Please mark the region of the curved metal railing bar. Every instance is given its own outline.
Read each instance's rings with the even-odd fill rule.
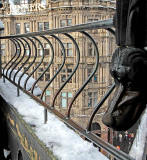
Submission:
[[[54,107],[55,103],[55,101],[57,97],[61,91],[70,80],[76,71],[79,65],[80,59],[80,51],[77,43],[72,36],[66,33],[63,34],[68,37],[70,39],[71,39],[74,44],[77,51],[77,56],[76,65],[72,72],[67,79],[58,90],[55,95],[52,103],[51,107]]]
[[[18,55],[16,59],[12,64],[13,67],[12,68],[9,75],[9,79],[11,79],[11,76],[15,68],[16,68],[17,65],[17,63],[16,63],[19,58],[20,58],[21,52],[22,51],[21,46],[17,39],[14,40],[16,41],[19,47],[19,52]],[[15,65],[13,66],[13,64]],[[16,64],[15,63],[16,63]]]
[[[98,68],[99,58],[99,54],[97,45],[94,39],[86,32],[82,31],[81,33],[85,35],[92,43],[94,46],[96,54],[96,61],[95,66],[92,72],[88,78],[81,87],[79,90],[78,88],[78,90],[72,99],[70,104],[69,105],[68,109],[67,118],[70,118],[70,114],[72,107],[73,104],[76,99],[86,86],[89,82],[96,72]]]
[[[103,104],[110,94],[111,94],[115,87],[115,83],[113,83],[107,92],[98,104],[96,105],[94,110],[90,117],[90,119],[87,126],[87,130],[88,132],[91,131],[91,125],[94,118],[97,112]]]
[[[31,62],[31,66],[35,63],[37,56],[37,48],[35,43],[31,38],[27,37],[28,40],[31,41],[31,42],[33,45],[35,49],[35,55],[33,61]],[[27,83],[29,79],[33,74],[35,71],[34,69],[28,76],[25,81],[24,84],[24,89],[27,90]]]
[[[111,28],[107,28],[106,30],[108,30],[111,34],[115,35],[115,31]]]
[[[104,96],[100,101],[95,107],[95,108],[90,117],[90,119],[88,123],[87,128],[87,130],[86,128],[87,132],[91,131],[91,125],[94,118],[96,114],[105,101],[112,92],[113,91],[115,87],[115,83],[113,83],[107,92],[107,94],[106,92]],[[105,29],[111,33],[111,34],[115,35],[115,31],[111,28],[109,28]]]
[[[10,61],[12,62],[8,68],[6,72],[6,77],[8,77],[8,73],[9,71],[15,63],[20,53],[18,51],[18,47],[17,47],[16,48],[16,53],[15,54],[17,55],[14,55],[13,60],[15,57],[15,60],[14,61]],[[17,46],[17,44],[19,45],[13,38],[14,43],[15,41],[16,43],[16,46]],[[20,45],[19,47],[20,50]]]
[[[15,35],[5,36],[1,36],[0,39],[7,39],[12,38],[27,37],[38,36],[47,35],[60,34],[65,33],[78,32],[87,30],[100,29],[105,29],[113,27],[113,20],[111,19],[107,19],[109,20],[102,20],[100,21],[87,23],[73,26],[69,26],[62,28],[42,31],[40,32],[35,32],[23,34]]]
[[[47,41],[50,46],[51,50],[51,54],[52,52],[51,56],[51,60],[49,66],[48,64],[48,69],[53,62],[54,58],[54,49],[52,44],[49,39],[44,36],[40,36],[43,38]],[[45,92],[49,85],[47,85],[51,83],[49,82],[52,80],[49,80],[48,84],[45,86],[40,97],[41,101],[42,100]]]
[[[17,46],[14,40],[12,39],[10,39],[15,46],[15,50],[16,50],[14,55],[8,63],[7,62],[3,69],[3,76],[5,74],[5,70],[8,65],[10,64],[17,55]],[[11,64],[10,67],[9,66],[6,72],[6,77],[8,73],[8,71],[11,67]],[[5,84],[5,77],[3,77],[3,81]],[[12,64],[13,64],[13,63],[12,62]]]
[[[65,63],[65,59],[66,57],[65,52],[65,48],[63,44],[57,36],[53,35],[50,35],[53,37],[58,41],[62,49],[62,51],[61,51],[63,55],[63,59],[62,63],[58,69],[55,74],[50,80],[47,84],[44,89],[42,93],[44,92],[44,90],[46,90],[53,81],[55,79],[62,69]],[[41,94],[41,96],[42,96],[42,95]]]
[[[54,52],[52,52],[51,59],[47,67],[46,68],[36,81],[33,85],[34,88],[35,86],[38,82],[43,76],[50,67],[53,62],[54,56]],[[39,37],[42,37],[46,42],[47,40],[47,42],[50,46],[51,43],[46,37],[42,36]],[[41,101],[42,99],[44,97],[41,97]],[[44,52],[44,50],[42,51]],[[51,46],[52,46],[52,45],[51,44]],[[45,53],[43,53],[43,54],[44,54]],[[33,92],[32,93],[33,95]]]
[[[62,50],[61,51],[63,58],[62,63],[58,69],[55,74],[50,81],[49,84],[46,85],[52,84],[50,83],[55,79],[62,69],[65,63],[66,56],[65,52],[65,48],[62,42],[57,36],[53,35],[50,35],[57,40],[60,45]],[[53,102],[56,97],[56,95],[55,95],[53,100]],[[46,88],[46,87],[45,86],[45,88]],[[51,104],[51,106],[52,106],[52,105]]]
[[[37,40],[41,47],[42,51],[42,58],[40,63],[38,64],[40,64],[39,67],[41,65],[44,59],[45,55],[44,54],[44,50],[43,45],[39,39],[35,37],[31,37],[34,38],[36,40]],[[35,86],[40,79],[41,79],[43,75],[41,73],[41,77],[40,75],[39,78],[35,81],[33,85],[32,86],[31,91],[32,95],[35,87]]]
[[[20,65],[20,61],[21,63],[24,58],[26,53],[26,51],[25,46],[23,42],[19,39],[16,39],[22,44],[24,52],[20,60],[18,61],[16,67],[19,63]],[[22,64],[21,66],[16,72],[13,78],[14,84],[15,82],[15,80],[17,75],[24,65]]]
[[[21,80],[24,75],[28,70],[30,67],[30,65],[29,65],[20,76],[18,80],[17,94],[18,97],[20,93],[19,92],[19,88],[21,85],[20,84]],[[30,45],[26,39],[22,38],[21,38],[27,45],[29,50],[29,54],[26,60],[24,65],[27,64],[27,63],[29,60],[31,56],[31,49]]]

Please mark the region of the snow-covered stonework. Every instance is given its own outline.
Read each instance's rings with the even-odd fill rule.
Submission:
[[[44,143],[49,149],[53,151],[54,155],[58,157],[58,159],[63,160],[108,160],[108,158],[98,151],[98,149],[94,147],[91,143],[88,142],[83,140],[79,135],[69,128],[61,121],[54,115],[50,113],[48,113],[48,120],[47,124],[44,124],[44,107],[42,106],[32,99],[27,95],[20,91],[20,95],[21,96],[17,97],[16,88],[14,85],[7,81],[4,84],[1,78],[0,83],[0,93],[3,98],[10,104],[14,106],[18,112],[22,115],[24,119],[27,123],[31,124],[37,127],[33,128],[33,129],[40,140],[44,142]]]

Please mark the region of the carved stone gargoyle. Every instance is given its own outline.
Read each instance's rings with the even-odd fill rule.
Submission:
[[[115,81],[116,87],[114,95],[110,104],[102,119],[103,123],[109,127],[110,127],[116,130],[126,130],[128,129],[138,120],[146,106],[147,100],[147,54],[143,49],[130,47],[120,47],[115,50],[115,51],[113,55],[111,64],[110,68],[110,72]]]

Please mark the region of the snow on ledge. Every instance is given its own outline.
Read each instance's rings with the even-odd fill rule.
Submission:
[[[15,78],[15,82],[17,85],[20,77],[21,75],[22,77],[20,81],[20,85],[23,89],[24,87],[25,82],[28,77],[27,73],[26,75],[25,73],[24,76],[22,71],[20,71],[17,73],[18,70],[14,69],[14,70],[9,69],[7,74],[8,78],[11,72],[11,80],[13,81],[14,76],[17,76]],[[30,77],[27,82],[26,85],[26,89],[27,91],[31,90],[32,87],[36,80],[34,78]],[[36,84],[34,88],[33,93],[36,97],[37,96],[41,95],[42,91],[40,89],[37,84]],[[5,76],[6,74],[6,69],[4,72]]]
[[[136,136],[134,140],[133,144],[129,153],[129,155],[133,157],[136,160],[142,160],[143,156],[144,150],[145,145],[147,136],[147,106],[146,108],[142,115],[139,126],[137,130]]]
[[[37,126],[34,129],[36,134],[39,138],[49,149],[53,151],[54,155],[58,157],[58,159],[63,160],[108,160],[108,158],[98,151],[98,149],[93,146],[92,143],[83,140],[79,135],[69,128],[61,121],[54,115],[49,112],[48,113],[48,120],[47,124],[44,124],[44,120],[43,116],[44,114],[44,110],[43,106],[42,106],[32,99],[27,95],[20,91],[20,95],[21,96],[17,97],[16,88],[14,85],[7,81],[3,83],[1,78],[0,83],[0,93],[3,98],[10,104],[14,106],[17,110],[23,117],[23,118],[27,123]]]

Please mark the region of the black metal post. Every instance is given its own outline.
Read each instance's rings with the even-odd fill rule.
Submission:
[[[1,55],[1,40],[0,42],[0,79],[2,76],[2,68]],[[1,20],[0,23],[0,37],[1,35],[1,31],[5,30],[4,29],[4,26]],[[2,4],[0,2],[0,8],[2,8]]]

